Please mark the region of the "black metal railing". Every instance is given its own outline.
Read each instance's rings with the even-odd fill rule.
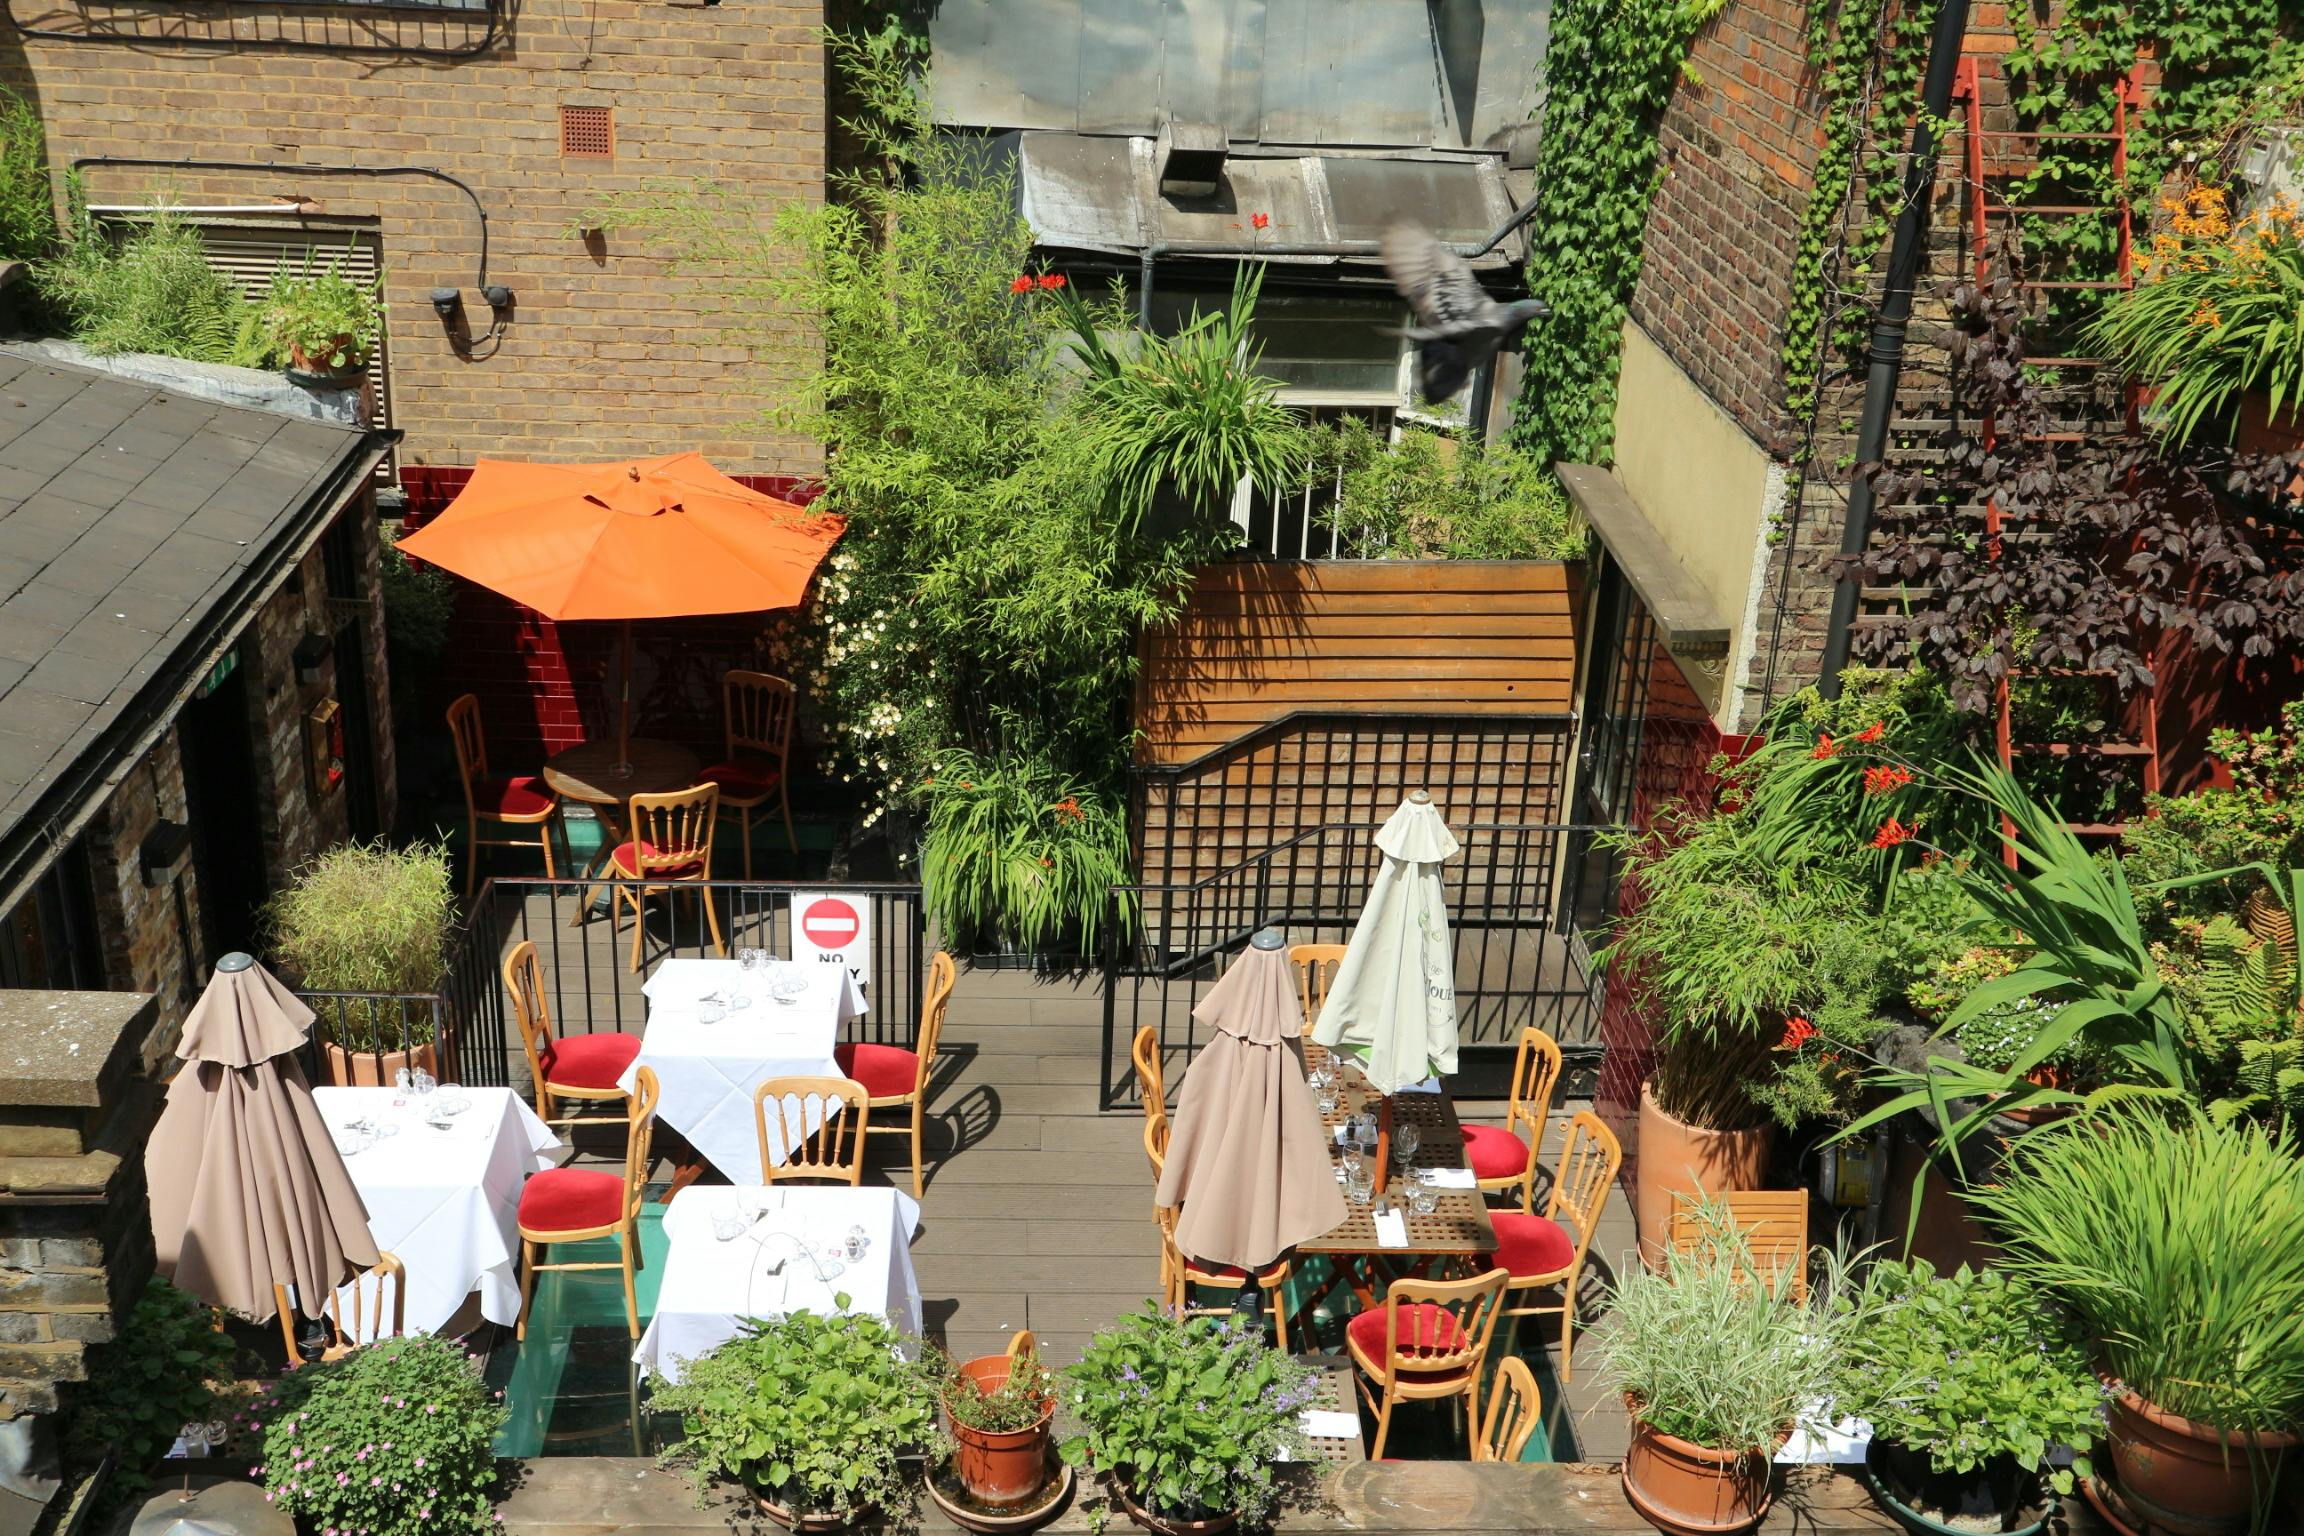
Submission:
[[[1107,1109],[1138,1101],[1129,1048],[1139,1029],[1156,1028],[1166,1062],[1188,1061],[1203,1039],[1191,1009],[1258,928],[1277,927],[1294,943],[1342,943],[1350,938],[1381,856],[1373,841],[1380,822],[1318,826],[1210,875],[1186,882],[1115,887],[1112,901],[1135,900],[1144,920],[1132,939],[1113,939],[1106,952],[1101,1102]],[[1593,829],[1571,825],[1478,823],[1454,829],[1461,847],[1441,868],[1455,954],[1460,1046],[1483,1084],[1533,1024],[1552,1034],[1580,1075],[1596,1069],[1601,1052],[1599,992],[1571,899],[1584,868]]]
[[[917,1036],[928,951],[920,889],[916,884],[790,883],[725,880],[689,883],[645,897],[640,968],[631,969],[634,922],[630,903],[613,901],[612,889],[638,890],[636,882],[515,877],[485,883],[452,941],[448,968],[437,991],[417,994],[299,993],[319,1017],[304,1064],[314,1081],[391,1081],[399,1065],[417,1064],[464,1084],[528,1088],[529,1074],[501,974],[504,957],[522,940],[536,944],[554,1031],[561,1035],[641,1029],[647,1012],[641,985],[663,959],[718,953],[698,898],[711,901],[727,951],[756,946],[789,958],[796,895],[828,895],[848,902],[869,924],[870,961],[861,980],[868,1012],[844,1025],[842,1039],[913,1046]]]

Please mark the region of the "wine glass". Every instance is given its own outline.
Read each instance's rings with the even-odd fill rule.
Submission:
[[[411,1089],[420,1102],[428,1103],[431,1095],[438,1089],[438,1082],[430,1072],[418,1068],[413,1071],[411,1079]]]
[[[1323,1119],[1334,1115],[1341,1103],[1340,1095],[1332,1085],[1322,1085],[1316,1093],[1316,1106]]]
[[[768,950],[758,947],[746,947],[738,949],[739,978],[730,1001],[730,1008],[741,1009],[751,1006],[753,985],[757,977],[769,967],[771,960]]]
[[[1414,1123],[1403,1122],[1395,1126],[1392,1143],[1401,1169],[1405,1170],[1412,1167],[1415,1155],[1421,1145],[1421,1131]]]

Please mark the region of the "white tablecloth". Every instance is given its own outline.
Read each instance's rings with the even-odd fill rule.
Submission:
[[[435,1332],[447,1324],[475,1288],[481,1291],[481,1315],[500,1324],[516,1323],[519,1311],[517,1209],[522,1185],[530,1174],[555,1164],[561,1143],[527,1106],[507,1088],[457,1088],[471,1105],[446,1132],[427,1125],[414,1097],[392,1088],[315,1088],[313,1093],[322,1117],[333,1131],[356,1119],[399,1125],[399,1132],[347,1157],[346,1165],[367,1208],[372,1238],[402,1261],[406,1291],[405,1326],[408,1332]],[[349,1286],[342,1296],[348,1325],[354,1316]],[[365,1327],[366,1307],[356,1313]]]
[[[677,1384],[683,1363],[736,1336],[742,1319],[767,1319],[803,1309],[825,1315],[837,1310],[835,1295],[846,1294],[851,1314],[884,1316],[901,1332],[917,1338],[923,1331],[922,1307],[909,1249],[919,1207],[909,1195],[888,1187],[693,1186],[677,1194],[662,1218],[667,1248],[656,1307],[632,1357],[648,1373]],[[862,1227],[871,1243],[861,1262],[821,1261],[825,1246],[844,1240],[852,1227]],[[731,1211],[758,1215],[744,1235],[724,1243],[716,1234],[716,1216]]]
[[[752,1004],[708,1025],[700,1021],[697,999],[709,992],[727,993],[737,985],[741,971],[733,959],[669,959],[660,964],[643,988],[649,1006],[642,1051],[617,1085],[629,1094],[641,1065],[654,1069],[661,1088],[659,1122],[683,1135],[710,1164],[736,1185],[757,1184],[763,1179],[752,1093],[763,1079],[786,1076],[842,1076],[833,1056],[841,1023],[866,1011],[848,968],[838,964],[804,965],[810,989],[790,1005],[772,1000],[767,975],[751,977]],[[770,1154],[781,1163],[786,1149],[776,1145]]]

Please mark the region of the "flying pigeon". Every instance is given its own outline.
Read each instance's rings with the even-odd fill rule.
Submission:
[[[1466,259],[1427,230],[1404,221],[1390,226],[1379,243],[1382,258],[1398,291],[1411,307],[1416,322],[1400,333],[1419,344],[1419,392],[1428,402],[1454,398],[1474,371],[1504,345],[1515,340],[1531,321],[1549,315],[1549,306],[1534,298],[1501,305],[1488,296]]]

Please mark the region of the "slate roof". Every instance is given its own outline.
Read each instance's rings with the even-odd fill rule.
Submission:
[[[125,748],[116,731],[144,690],[175,686],[210,618],[260,568],[283,559],[279,536],[329,487],[341,505],[347,461],[365,453],[374,435],[355,429],[210,401],[110,375],[56,364],[0,348],[0,842],[14,848],[28,816],[48,823],[73,811],[53,795],[84,758]],[[11,880],[29,872],[0,866],[0,897]]]

